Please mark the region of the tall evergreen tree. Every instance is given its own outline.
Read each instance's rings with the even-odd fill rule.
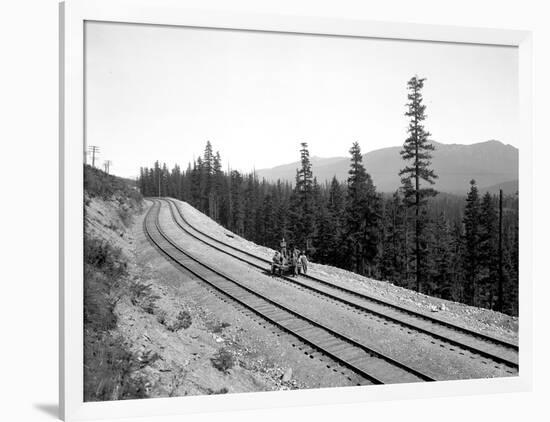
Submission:
[[[282,183],[279,179],[276,185],[275,195],[276,201],[276,232],[278,241],[289,238],[289,230],[290,232],[289,223],[290,191],[290,186],[286,183]]]
[[[451,229],[443,213],[440,213],[429,225],[430,234],[427,258],[427,280],[428,288],[424,290],[427,294],[446,299],[452,299],[453,282],[451,269],[452,265],[452,245],[453,247]]]
[[[200,211],[204,213],[208,213],[208,165],[205,164],[201,156],[197,157],[197,173],[198,183],[199,199],[198,206]]]
[[[261,212],[262,218],[259,219],[262,221],[263,232],[261,234],[262,243],[268,247],[276,249],[278,246],[277,220],[276,209],[274,204],[274,200],[272,194],[268,194],[264,197]]]
[[[345,202],[346,200],[344,187],[342,185],[334,176],[330,184],[326,206],[328,213],[328,219],[330,220],[327,225],[327,231],[329,235],[327,239],[328,243],[326,247],[328,251],[327,263],[336,266],[342,266],[344,257],[341,246],[343,237],[344,226],[345,222],[344,218]]]
[[[406,247],[406,236],[407,224],[406,207],[399,192],[400,191],[396,191],[390,200],[386,201],[383,214],[382,247],[382,254],[380,263],[381,269],[381,276],[385,279],[391,280],[400,285],[406,286],[408,281],[406,269],[406,265],[408,257]]]
[[[348,268],[360,274],[372,275],[374,262],[378,252],[379,206],[379,198],[376,192],[370,176],[366,171],[363,165],[361,152],[359,144],[355,142],[350,150],[351,162],[349,173],[346,207],[345,211],[346,219],[346,259]]]
[[[211,198],[210,202],[211,216],[214,220],[220,222],[220,210],[222,206],[223,182],[223,173],[222,168],[221,157],[219,151],[213,156],[212,163],[212,179],[210,198]]]
[[[477,293],[477,284],[479,276],[479,261],[480,231],[479,222],[480,224],[480,205],[478,189],[475,180],[471,180],[470,185],[470,190],[467,196],[463,222],[464,226],[465,249],[464,264],[466,275],[465,296],[466,302],[475,306]]]
[[[232,219],[230,228],[240,236],[244,236],[244,209],[245,205],[244,201],[243,178],[241,174],[238,171],[234,170],[230,172],[231,185],[231,189],[230,193],[232,206]]]
[[[479,283],[479,305],[492,309],[496,305],[498,276],[498,223],[494,200],[488,191],[483,197],[480,205],[479,232],[479,264],[480,268]]]
[[[300,168],[297,169],[296,176],[296,183],[293,194],[291,206],[293,225],[293,240],[295,245],[301,248],[306,248],[311,247],[311,240],[314,234],[314,223],[315,219],[314,210],[313,175],[307,142],[302,142],[300,152]]]
[[[258,181],[255,174],[250,174],[245,178],[244,201],[244,236],[248,239],[255,241],[257,240],[256,227],[258,214],[257,210],[260,203],[259,196]]]
[[[432,135],[425,129],[423,122],[426,118],[425,111],[426,107],[423,103],[422,91],[425,79],[415,76],[408,81],[408,100],[406,116],[410,118],[408,129],[408,136],[400,153],[403,159],[409,163],[399,173],[402,183],[404,193],[409,205],[414,207],[415,217],[414,221],[415,227],[415,245],[414,249],[416,284],[417,292],[421,289],[423,258],[424,252],[421,247],[422,239],[422,233],[421,208],[425,206],[427,197],[435,196],[437,192],[431,187],[423,187],[422,182],[433,185],[437,176],[431,168],[431,152],[435,149],[428,138]]]
[[[214,189],[213,185],[214,173],[214,156],[212,145],[210,141],[206,143],[202,160],[203,193],[203,209],[211,218],[215,218]]]
[[[513,218],[506,226],[507,235],[505,238],[506,255],[507,259],[505,260],[508,274],[504,290],[503,305],[503,311],[512,315],[518,315],[519,273],[519,239],[518,212],[517,208],[514,208],[511,213]]]

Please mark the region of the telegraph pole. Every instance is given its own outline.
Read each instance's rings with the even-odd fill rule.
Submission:
[[[104,163],[104,168],[106,173],[109,174],[110,166],[112,163],[112,161],[110,160],[106,160]]]
[[[98,155],[100,151],[99,146],[96,146],[92,145],[88,147],[90,152],[92,155],[92,167],[95,167],[95,158],[97,153]]]
[[[499,191],[499,229],[498,244],[499,266],[499,273],[498,296],[498,310],[502,313],[503,307],[503,256],[502,237],[503,215],[503,193],[501,188]]]

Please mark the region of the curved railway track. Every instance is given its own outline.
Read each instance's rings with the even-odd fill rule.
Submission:
[[[453,347],[468,351],[474,355],[505,365],[512,370],[506,371],[512,374],[519,370],[518,355],[518,346],[513,343],[475,331],[466,328],[362,293],[337,285],[330,281],[309,275],[303,275],[296,277],[280,277],[285,281],[293,284],[297,287],[325,297],[357,310],[377,317],[407,329],[427,335],[434,339],[448,344],[454,352]],[[269,260],[238,248],[222,241],[194,227],[185,217],[175,201],[171,199],[163,199],[168,204],[172,217],[178,226],[188,234],[203,243],[217,250],[263,271],[268,272],[271,264]]]
[[[190,253],[182,249],[162,230],[159,221],[161,202],[153,199],[153,203],[146,216],[144,222],[144,231],[155,247],[167,258],[239,305],[252,312],[276,327],[323,354],[340,365],[347,368],[363,378],[369,383],[377,384],[430,381],[436,381],[432,377],[406,365],[372,348],[294,310],[284,304],[272,299],[202,262]]]

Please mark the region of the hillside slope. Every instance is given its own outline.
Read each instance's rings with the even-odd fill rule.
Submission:
[[[218,298],[173,265],[151,245],[143,232],[143,220],[149,205],[134,188],[133,184],[88,166],[85,170],[85,198],[84,353],[84,401],[97,401],[213,394],[303,388],[295,379],[283,378],[285,370],[259,359],[259,344],[243,339],[242,327],[217,318],[209,309],[208,301],[214,301],[219,308]]]
[[[518,179],[518,160],[519,152],[515,147],[494,140],[469,145],[455,144],[446,144],[433,142],[435,148],[432,161],[434,170],[439,177],[436,183],[435,188],[443,192],[456,193],[464,193],[468,188],[469,181],[473,178],[481,188],[500,184]],[[393,192],[401,185],[398,173],[404,164],[399,153],[402,147],[397,146],[377,150],[364,154],[363,159],[366,168],[373,178],[379,192]],[[327,158],[321,158],[313,157],[312,162],[313,173],[321,183],[335,176],[342,181],[348,179],[349,159],[345,157]],[[258,175],[269,180],[275,180],[279,179],[294,182],[296,169],[300,164],[296,162],[268,169],[257,170]]]

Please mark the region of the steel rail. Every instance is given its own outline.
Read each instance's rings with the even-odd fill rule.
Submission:
[[[152,233],[147,223],[150,215],[154,208],[156,213],[154,225],[160,237],[173,248],[186,257],[195,262],[200,266],[230,282],[247,292],[278,308],[300,320],[304,321],[314,327],[320,328],[332,336],[350,345],[363,351],[372,357],[376,358],[413,375],[422,381],[436,381],[432,377],[410,367],[372,348],[328,327],[324,324],[307,317],[277,301],[268,297],[204,263],[183,249],[167,236],[159,225],[160,201],[153,200],[153,204],[144,220],[144,230],[150,240],[160,252],[181,267],[209,285],[282,330],[290,334],[344,366],[375,384],[385,383],[345,359],[336,355],[322,346],[292,330],[261,311],[248,304],[235,295],[222,288],[197,271],[194,270],[173,256],[162,247]]]
[[[316,288],[302,282],[295,278],[283,276],[284,279],[349,306],[372,314],[408,328],[469,351],[516,369],[519,368],[518,362],[481,349],[475,346],[467,344],[459,340],[452,339],[445,335],[436,333],[428,329],[372,309]],[[519,347],[515,344],[462,327],[391,303],[377,298],[342,287],[316,277],[306,275],[305,277],[322,284],[374,303],[391,308],[414,317],[423,319],[433,324],[441,325],[451,330],[456,331],[464,335],[475,337],[494,344],[517,351]],[[194,227],[183,215],[182,211],[171,198],[163,198],[168,204],[174,220],[181,229],[198,240],[219,251],[264,271],[268,268],[236,255],[204,240],[184,227],[176,218],[172,206],[176,209],[181,220],[192,230],[209,239],[223,246],[265,263],[271,263],[267,259],[253,254],[226,243]]]

